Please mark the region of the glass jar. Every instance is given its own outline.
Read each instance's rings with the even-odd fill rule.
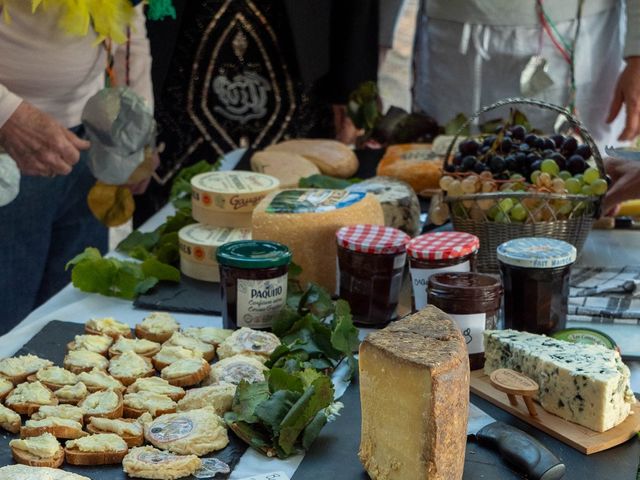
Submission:
[[[224,244],[217,249],[216,258],[219,265],[222,300],[222,312],[224,328],[233,329],[244,326],[256,329],[269,329],[274,318],[286,304],[287,292],[288,269],[292,255],[288,247],[276,242],[244,240]]]
[[[497,329],[503,290],[499,279],[489,275],[470,272],[466,273],[449,272],[432,275],[428,282],[428,302],[448,314],[460,328],[467,345],[471,370],[483,368],[485,360],[483,336],[484,330]]]
[[[564,241],[548,238],[520,238],[503,243],[496,249],[505,292],[504,312],[505,316],[505,327],[537,334],[548,334],[566,328],[566,321],[568,305],[570,271],[577,254],[575,247]]]
[[[406,257],[406,245],[410,239],[408,235],[394,228],[377,225],[355,225],[341,228],[336,235],[338,247],[338,274],[339,296],[350,303],[354,324],[371,327],[382,327],[398,317],[396,310],[401,290]]]
[[[430,276],[437,273],[454,272],[466,272],[475,271],[476,258],[480,243],[478,237],[469,233],[459,232],[434,232],[419,236],[411,240],[407,247],[411,275],[412,289],[412,308],[414,312],[423,308],[427,305],[427,289]]]

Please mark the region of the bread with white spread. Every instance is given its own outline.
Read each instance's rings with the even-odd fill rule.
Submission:
[[[136,478],[163,480],[171,480],[183,478],[192,475],[200,469],[202,465],[202,461],[195,455],[178,455],[157,449],[150,446],[131,449],[123,461],[123,469],[130,476]]]
[[[167,345],[180,346],[196,352],[200,353],[205,360],[209,361],[213,360],[215,353],[215,346],[197,339],[180,332],[176,332],[164,343]]]
[[[82,335],[76,335],[74,341],[67,344],[67,348],[69,351],[76,350],[88,350],[106,356],[110,347],[113,343],[114,339],[107,335],[97,335],[86,334]]]
[[[92,434],[109,433],[113,433],[121,437],[130,448],[139,446],[144,443],[144,435],[143,426],[134,419],[109,419],[96,417],[92,417],[87,427],[87,431]]]
[[[28,376],[35,373],[39,370],[46,367],[52,366],[54,364],[49,360],[43,359],[35,355],[28,354],[16,357],[7,358],[0,360],[0,376],[1,376],[9,380],[15,385],[22,383],[26,380]]]
[[[172,385],[167,381],[159,377],[147,377],[138,379],[131,385],[127,387],[127,393],[147,392],[166,395],[176,402],[185,396],[185,390],[180,387]]]
[[[173,316],[165,312],[152,312],[140,323],[135,326],[136,337],[143,338],[155,342],[162,343],[168,340],[174,332],[176,332],[180,329],[180,325]]]
[[[152,359],[153,364],[156,369],[160,371],[169,365],[179,360],[186,359],[203,358],[202,352],[188,349],[184,347],[164,344],[161,349]]]
[[[134,383],[137,378],[149,377],[156,374],[150,359],[137,354],[133,352],[126,352],[111,359],[109,363],[108,372],[116,379],[120,381],[123,385],[128,386]]]
[[[95,392],[89,395],[77,405],[84,411],[84,417],[85,423],[88,423],[90,418],[96,416],[106,418],[118,418],[122,417],[123,411],[123,401],[122,397],[119,393],[109,390]]]
[[[266,362],[273,352],[281,343],[279,338],[275,335],[269,332],[255,330],[246,327],[242,327],[231,334],[218,348],[218,356],[221,360],[236,355],[242,355],[255,356],[259,361]]]
[[[128,451],[128,447],[125,441],[118,435],[111,433],[104,433],[91,435],[75,440],[70,440],[65,443],[65,458],[67,462],[72,465],[89,465],[87,466],[99,465],[116,464],[121,463]]]
[[[37,381],[32,383],[21,383],[8,395],[5,401],[5,405],[21,415],[30,415],[37,411],[42,405],[57,405],[58,401],[52,391]]]
[[[108,360],[101,354],[87,350],[73,350],[68,352],[63,361],[64,368],[76,374],[79,374],[83,372],[88,372],[94,369],[102,370],[106,370],[109,364]]]
[[[114,356],[120,355],[126,352],[133,352],[142,356],[151,357],[160,351],[161,345],[159,343],[144,339],[132,339],[121,337],[109,348],[109,355],[113,357]]]
[[[199,359],[185,359],[177,361],[166,367],[161,372],[161,377],[167,381],[172,385],[183,387],[187,387],[196,385],[202,382],[210,373],[211,367],[205,359],[201,358]]]
[[[76,421],[68,419],[56,417],[48,417],[40,420],[31,419],[27,420],[24,425],[20,430],[20,436],[24,438],[27,437],[36,437],[48,432],[58,439],[75,439],[86,435],[82,428],[82,424]]]
[[[85,325],[85,331],[87,334],[102,335],[107,335],[111,337],[115,340],[121,336],[131,338],[132,336],[131,328],[126,324],[118,321],[110,317],[105,318],[91,319]]]
[[[218,415],[222,416],[231,409],[236,390],[236,385],[229,383],[222,382],[209,386],[198,388],[188,390],[184,398],[178,402],[178,411],[187,411],[206,407],[208,406],[213,407]]]
[[[64,451],[55,436],[49,433],[44,433],[41,435],[23,439],[15,439],[10,441],[9,444],[14,460],[18,463],[31,466],[57,468],[64,462]]]
[[[105,372],[99,369],[94,369],[88,372],[83,372],[78,375],[78,379],[86,385],[89,392],[91,393],[104,390],[112,390],[123,393],[125,387],[122,383]]]

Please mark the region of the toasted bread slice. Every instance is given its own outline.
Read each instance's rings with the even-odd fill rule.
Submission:
[[[116,433],[118,435],[126,442],[128,447],[131,448],[140,446],[144,444],[144,430],[142,427],[139,435],[122,434],[115,432],[99,429],[91,423],[86,426],[88,432],[92,434],[112,433]],[[118,420],[134,424],[138,423],[136,419],[130,418],[123,418]]]
[[[160,343],[163,343],[169,339],[174,333],[180,329],[180,325],[173,316],[165,312],[152,312],[139,324],[135,325],[135,331],[137,337]]]
[[[101,370],[106,370],[108,366],[108,361],[105,357],[98,353],[85,350],[74,350],[68,352],[63,361],[63,367],[73,373],[77,375],[83,372],[89,372],[95,368]]]
[[[20,431],[21,423],[21,419],[19,414],[8,408],[0,404],[0,428],[12,433],[17,433]]]
[[[73,342],[68,342],[66,346],[67,347],[67,351],[71,351],[78,350],[78,348],[75,341],[71,341]],[[108,348],[106,348],[106,349],[94,352],[106,357],[108,354]]]
[[[145,392],[150,392],[162,394],[167,396],[176,402],[184,398],[186,394],[185,390],[180,387],[171,385],[165,380],[158,377],[148,377],[146,378],[138,379],[132,385],[128,386],[126,392],[128,393]]]
[[[119,332],[111,330],[101,331],[94,328],[86,324],[85,325],[85,333],[93,335],[106,335],[112,337],[115,341],[121,336],[128,338],[133,338],[133,335],[130,329],[126,332]]]
[[[83,452],[77,449],[64,448],[64,458],[66,462],[72,465],[87,466],[91,466],[117,464],[121,463],[128,452],[128,449],[116,452]]]
[[[125,352],[124,354],[113,357],[111,359],[108,371],[111,376],[122,383],[125,387],[133,384],[139,378],[151,377],[156,373],[150,358],[139,355],[132,352]],[[134,368],[139,368],[134,372]],[[124,358],[127,358],[126,363]]]
[[[103,465],[120,463],[128,451],[128,447],[125,441],[118,435],[111,433],[105,434],[94,434],[80,439],[67,441],[66,443],[65,452],[66,461],[73,465]]]
[[[50,458],[41,458],[22,450],[11,447],[11,452],[14,459],[17,463],[35,467],[40,467],[59,468],[65,460],[65,451],[61,446],[54,456]]]
[[[159,343],[163,343],[169,339],[172,336],[173,332],[153,333],[144,328],[144,326],[138,323],[135,327],[135,333],[136,337],[146,339],[155,342]]]
[[[14,388],[14,383],[9,380],[2,377],[0,377],[0,403],[4,401],[4,400]]]
[[[119,339],[111,346],[108,352],[110,357],[114,357],[122,354],[127,351],[132,351],[142,356],[151,358],[159,352],[161,348],[161,344],[157,342],[153,342],[146,339],[123,339],[125,340]]]
[[[172,385],[182,387],[187,387],[200,384],[203,380],[209,376],[212,367],[204,359],[200,359],[201,363],[200,368],[189,373],[177,376],[167,374],[173,369],[184,363],[193,363],[199,360],[181,360],[176,362],[162,370],[161,377]]]
[[[125,405],[123,408],[123,417],[127,419],[132,419],[134,420],[138,418],[149,411],[146,409],[140,409],[129,407]],[[154,416],[158,416],[171,413],[177,413],[177,407],[166,409],[158,409],[156,412],[158,413]]]
[[[34,382],[32,383],[24,383],[17,386],[7,398],[5,402],[5,405],[17,413],[23,415],[31,415],[39,410],[42,405],[58,405],[58,400],[51,391],[39,382]],[[36,401],[25,400],[25,396],[20,396],[21,392],[26,392],[26,389],[35,388],[45,393],[44,394],[43,398]]]
[[[120,393],[107,390],[107,391],[96,392],[90,395],[80,402],[78,406],[84,409],[85,412],[83,416],[84,423],[88,424],[91,417],[98,417],[112,419],[122,418],[123,414],[123,398]],[[107,394],[110,392],[117,394],[117,405],[110,409],[103,411],[97,408],[90,408],[87,406],[93,403],[93,401],[92,396],[101,394],[102,393]]]
[[[36,427],[30,427],[24,426],[20,428],[20,438],[40,436],[45,433],[50,433],[58,439],[75,439],[88,435],[83,430],[61,425],[52,425],[54,426]]]
[[[138,418],[147,411],[154,417],[169,413],[175,413],[177,408],[177,403],[166,395],[142,391],[144,392],[129,393],[124,396],[124,416],[127,418]]]

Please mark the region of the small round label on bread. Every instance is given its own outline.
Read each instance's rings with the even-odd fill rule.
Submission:
[[[156,464],[165,463],[173,461],[177,458],[177,455],[168,452],[150,451],[145,451],[138,454],[137,460],[144,463],[152,464]]]
[[[222,461],[212,457],[213,458],[206,458],[202,459],[202,465],[199,470],[192,474],[196,478],[201,479],[214,478],[218,473],[227,474],[231,472],[229,465]]]
[[[177,417],[165,422],[155,422],[151,424],[149,432],[154,441],[161,443],[168,443],[187,437],[192,431],[194,427],[192,420],[185,417]]]

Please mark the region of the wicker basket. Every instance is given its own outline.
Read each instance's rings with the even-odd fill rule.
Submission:
[[[501,243],[515,238],[528,237],[550,237],[566,241],[574,245],[580,253],[594,221],[600,213],[601,196],[597,196],[531,192],[496,192],[471,194],[453,197],[445,197],[445,201],[450,205],[450,213],[454,230],[475,234],[480,240],[480,248],[477,267],[480,272],[497,273],[499,268],[495,250]],[[451,153],[458,137],[474,120],[484,113],[508,105],[530,105],[554,111],[564,116],[572,127],[580,134],[584,141],[591,149],[593,157],[602,177],[605,178],[604,165],[599,151],[591,136],[584,126],[565,109],[539,100],[518,98],[499,101],[476,112],[459,130],[450,145],[444,160],[448,163],[452,157]],[[488,217],[486,208],[481,208],[482,203],[493,202],[500,209],[501,201],[508,198],[521,202],[527,212],[527,219],[523,222],[513,222],[503,209],[502,222],[493,221]],[[558,205],[565,205],[564,213],[557,213]]]

